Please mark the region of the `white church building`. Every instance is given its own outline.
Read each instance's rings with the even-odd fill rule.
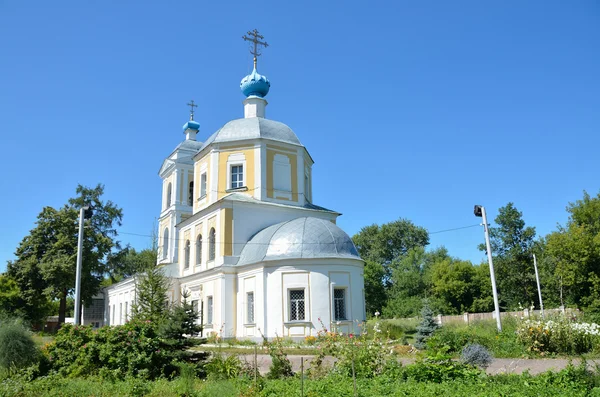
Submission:
[[[313,159],[291,128],[281,122],[267,119],[265,113],[270,82],[256,71],[256,47],[263,37],[253,30],[246,39],[254,43],[254,70],[240,82],[243,95],[243,118],[230,121],[202,142],[199,123],[193,120],[193,106],[190,120],[183,127],[185,138],[163,162],[159,175],[162,180],[162,205],[159,221],[159,248],[158,263],[171,279],[172,289],[170,299],[175,302],[182,299],[182,292],[187,291],[194,307],[200,310],[204,336],[216,333],[225,338],[260,339],[261,335],[300,338],[316,334],[321,328],[321,322],[329,329],[335,327],[343,332],[360,332],[356,324],[366,319],[362,261],[350,237],[336,225],[337,212],[313,204],[312,177]],[[135,295],[135,277],[108,287],[105,291],[105,324],[118,325],[127,321]]]

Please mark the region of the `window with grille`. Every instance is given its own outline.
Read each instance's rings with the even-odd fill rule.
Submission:
[[[209,233],[209,256],[208,260],[211,261],[215,259],[216,253],[216,243],[215,238],[216,238],[215,234],[216,234],[214,227],[213,229],[212,227]]]
[[[184,264],[184,268],[187,269],[189,268],[190,264],[190,242],[188,239],[185,244],[184,255],[185,253]]]
[[[290,290],[289,293],[290,306],[289,319],[290,321],[305,320],[305,291],[302,289],[298,290]]]
[[[208,296],[207,299],[207,324],[212,324],[213,322],[213,298],[212,296]]]
[[[191,303],[192,309],[194,313],[198,313],[198,307],[199,301],[197,300],[192,300]]]
[[[240,188],[244,186],[243,181],[243,165],[233,165],[235,166],[231,166],[231,189]]]
[[[201,175],[200,186],[200,198],[202,198],[206,196],[207,180],[207,175],[208,174],[204,173]]]
[[[333,298],[334,305],[334,319],[337,321],[343,320],[347,320],[346,311],[346,288],[334,288],[334,300]]]
[[[254,320],[254,293],[252,292],[248,292],[247,295],[247,323],[252,325],[255,321]]]
[[[196,265],[201,265],[202,259],[202,235],[200,235],[197,237],[196,246]]]
[[[193,196],[194,182],[192,181],[190,182],[189,183],[188,200],[188,205],[191,206],[193,205]]]

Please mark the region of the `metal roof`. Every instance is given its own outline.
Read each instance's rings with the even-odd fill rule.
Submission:
[[[208,138],[201,148],[200,151],[213,143],[218,143],[236,141],[251,139],[261,138],[298,145],[302,145],[296,135],[290,127],[280,122],[259,117],[245,118],[233,120],[227,123],[220,129]]]
[[[332,222],[322,219],[311,217],[302,217],[270,226],[259,232],[248,241],[242,251],[237,266],[273,260],[308,258],[342,258],[361,259],[351,239],[345,232]]]

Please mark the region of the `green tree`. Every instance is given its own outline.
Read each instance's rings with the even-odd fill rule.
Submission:
[[[5,274],[0,274],[0,314],[7,316],[13,316],[18,315],[19,304],[21,292],[16,281],[11,278]]]
[[[532,258],[535,234],[535,227],[526,227],[521,212],[510,202],[505,206],[499,209],[499,213],[495,220],[497,227],[490,227],[489,231],[497,283],[499,299],[504,307],[515,308],[520,304],[528,305],[532,302],[537,302],[536,306],[539,306],[536,290],[535,276]],[[486,251],[486,246],[482,243],[479,247],[481,251]]]
[[[553,290],[550,296],[559,296],[560,304],[568,304],[586,307],[600,311],[600,195],[592,197],[585,191],[583,197],[584,198],[566,206],[570,216],[565,227],[559,226],[558,230],[546,236],[543,257],[543,262],[545,273],[552,272],[554,277],[548,281]]]
[[[135,248],[127,247],[111,255],[108,260],[109,266],[108,278],[105,282],[105,285],[111,285],[124,279],[134,276],[135,274],[142,273],[156,265],[157,259],[157,249],[144,249],[140,251],[136,251]]]
[[[136,300],[132,307],[132,319],[144,321],[151,321],[161,325],[169,313],[169,302],[167,296],[170,286],[170,281],[167,276],[163,273],[163,268],[156,265],[153,266],[137,276],[136,287]]]
[[[39,323],[47,313],[49,301],[59,300],[59,322],[64,322],[67,306],[67,297],[73,293],[75,282],[79,207],[90,204],[93,208],[93,216],[85,222],[83,249],[82,278],[82,299],[85,305],[98,292],[105,273],[109,271],[108,258],[110,254],[121,249],[117,237],[116,226],[121,226],[122,210],[110,201],[103,201],[104,186],[99,184],[94,189],[79,185],[76,190],[77,196],[69,200],[68,204],[59,209],[46,206],[38,216],[36,226],[21,242],[15,254],[18,259],[8,263],[8,275],[17,282],[23,297],[20,304],[26,318],[31,321]]]
[[[426,230],[405,219],[400,219],[380,226],[375,224],[361,228],[360,232],[353,236],[353,241],[357,248],[360,255],[365,261],[364,279],[365,283],[365,296],[367,313],[370,317],[377,311],[386,312],[385,307],[390,298],[390,294],[394,284],[394,272],[396,268],[411,249],[426,246],[430,241]],[[395,311],[402,312],[403,308]]]

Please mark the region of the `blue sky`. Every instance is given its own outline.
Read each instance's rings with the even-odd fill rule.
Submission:
[[[124,209],[121,240],[141,249],[150,245],[149,235],[159,211],[161,183],[157,173],[162,161],[184,137],[180,128],[189,116],[185,104],[192,98],[199,104],[196,120],[201,123],[201,141],[227,122],[243,116],[239,82],[253,65],[241,35],[257,27],[270,45],[259,62],[259,71],[271,79],[267,117],[290,125],[314,158],[314,203],[343,212],[338,224],[351,235],[367,224],[388,222],[404,216],[432,232],[477,224],[472,212],[474,203],[485,205],[492,220],[500,207],[511,201],[524,213],[525,221],[543,235],[567,220],[565,205],[582,197],[583,189],[594,195],[599,192],[600,155],[600,2],[584,1],[524,1],[254,2],[110,2],[18,2],[0,1],[0,167],[0,204],[3,226],[0,230],[0,272],[44,206],[61,206],[74,195],[77,184],[106,184],[106,196]],[[480,227],[431,235],[431,247],[445,245],[452,255],[480,263],[484,256],[476,247],[484,238]]]

